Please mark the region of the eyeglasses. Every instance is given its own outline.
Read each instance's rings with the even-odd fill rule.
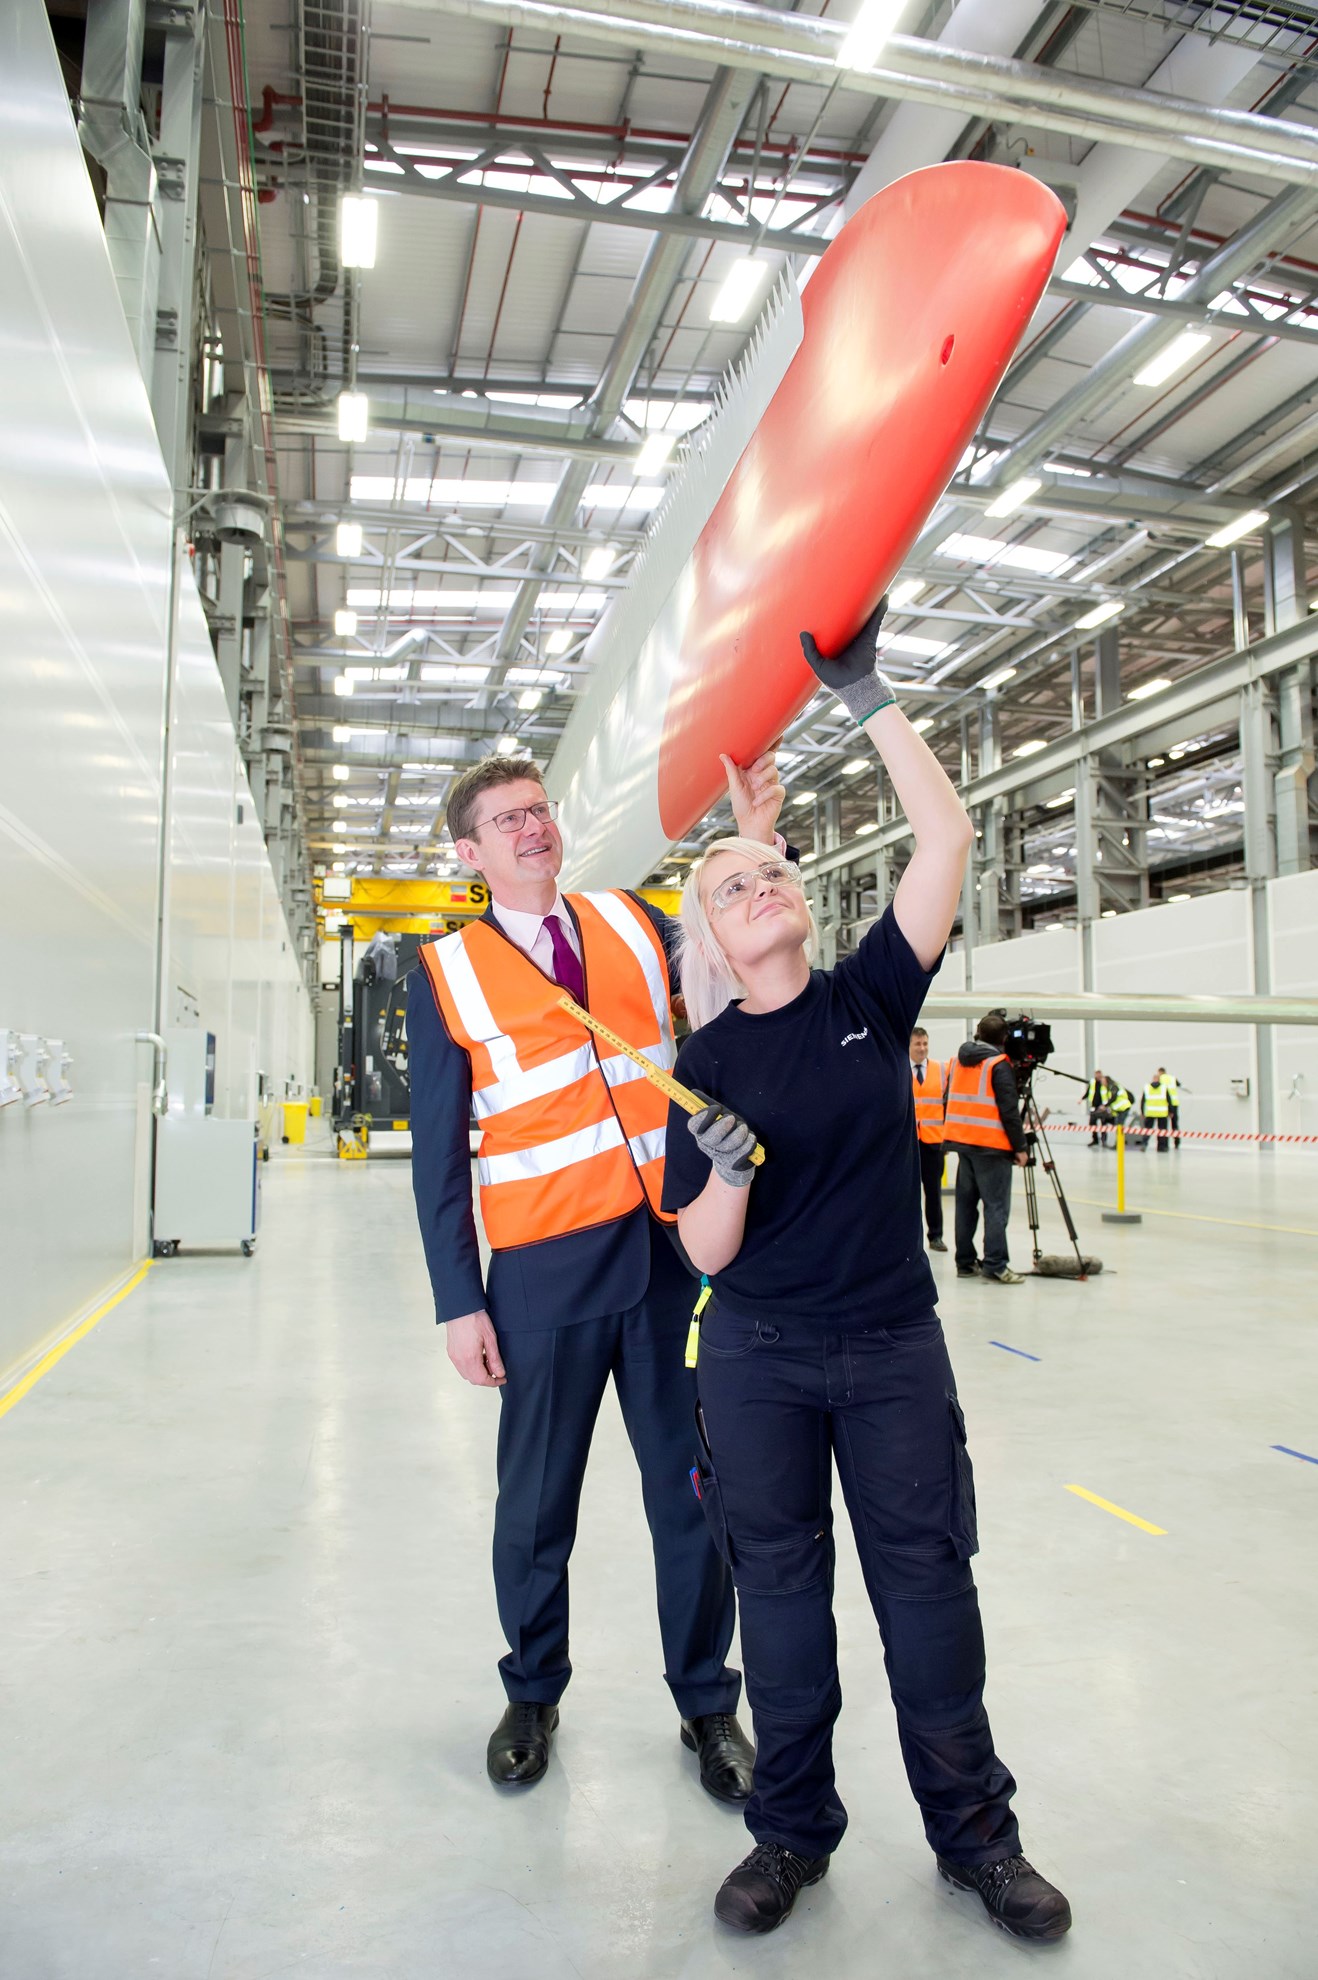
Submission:
[[[516,807],[495,815],[473,828],[473,834],[478,833],[486,824],[493,823],[501,833],[512,834],[520,831],[529,817],[542,824],[555,821],[559,808],[558,801],[546,800],[527,807]]]
[[[771,885],[801,886],[800,869],[795,863],[781,860],[764,861],[759,867],[735,874],[715,888],[709,897],[709,907],[715,914],[721,914],[735,904],[752,896],[757,891],[761,880]]]

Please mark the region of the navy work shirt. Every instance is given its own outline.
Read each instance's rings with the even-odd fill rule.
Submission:
[[[777,1011],[751,1015],[735,1004],[687,1039],[678,1054],[676,1077],[735,1110],[754,1128],[767,1156],[751,1184],[744,1239],[739,1255],[711,1281],[722,1306],[749,1318],[805,1318],[831,1329],[892,1326],[927,1316],[938,1295],[922,1242],[919,1168],[908,1041],[933,975],[918,962],[889,907],[852,954],[830,971],[813,971],[802,994]],[[670,1108],[663,1208],[676,1211],[691,1203],[704,1189],[712,1167],[688,1130],[688,1115]]]

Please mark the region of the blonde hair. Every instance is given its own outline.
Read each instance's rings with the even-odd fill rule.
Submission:
[[[680,910],[682,937],[679,966],[682,995],[692,1029],[698,1029],[719,1015],[734,1000],[747,992],[723,950],[707,912],[701,894],[701,878],[710,861],[721,854],[734,854],[756,868],[775,853],[761,842],[735,836],[714,841],[692,867],[684,885]],[[812,962],[818,950],[818,929],[807,899],[808,932],[803,944],[806,960]]]

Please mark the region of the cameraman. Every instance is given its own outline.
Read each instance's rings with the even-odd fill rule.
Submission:
[[[1010,1269],[1006,1239],[1013,1165],[1029,1165],[1028,1145],[1021,1119],[1015,1071],[1004,1050],[1008,1024],[999,1012],[991,1012],[979,1021],[974,1039],[960,1046],[947,1088],[945,1146],[959,1155],[955,1199],[955,1260],[958,1277],[980,1276],[1003,1285],[1021,1284],[1024,1276]],[[984,1208],[984,1254],[982,1262],[976,1257],[975,1242],[981,1200]]]

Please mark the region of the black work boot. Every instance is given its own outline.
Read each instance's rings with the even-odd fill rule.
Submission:
[[[1072,1919],[1069,1904],[1064,1895],[1033,1869],[1023,1855],[1015,1854],[984,1865],[958,1866],[939,1856],[935,1859],[941,1876],[958,1890],[976,1890],[992,1920],[1005,1932],[1022,1940],[1045,1942],[1058,1939],[1070,1929]]]
[[[499,1785],[525,1786],[536,1783],[546,1773],[549,1763],[551,1738],[559,1723],[558,1706],[523,1701],[510,1703],[490,1738],[487,1749],[487,1771],[491,1780]]]
[[[782,1923],[790,1914],[800,1890],[820,1881],[828,1871],[829,1856],[810,1860],[774,1843],[759,1844],[725,1880],[715,1899],[714,1912],[723,1923],[746,1933],[767,1933]]]
[[[698,1754],[700,1783],[713,1797],[728,1803],[744,1803],[751,1795],[753,1784],[754,1749],[732,1713],[714,1713],[681,1720],[682,1745]]]

